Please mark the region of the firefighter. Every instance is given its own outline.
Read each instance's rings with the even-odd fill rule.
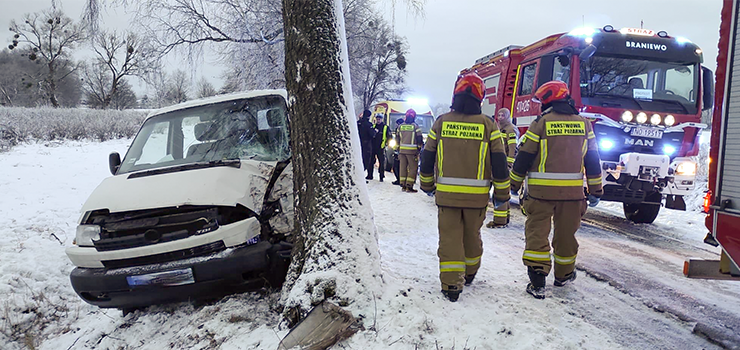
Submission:
[[[511,170],[515,159],[519,131],[512,123],[511,114],[508,108],[500,108],[496,115],[496,120],[500,129],[507,158],[508,169]],[[507,226],[509,222],[510,214],[509,202],[507,201],[500,207],[494,207],[493,220],[486,225],[489,228],[502,228]]]
[[[545,298],[545,278],[549,273],[554,259],[555,286],[563,286],[576,279],[575,263],[578,250],[578,244],[575,234],[587,209],[586,205],[595,206],[603,192],[599,153],[590,122],[579,115],[573,104],[566,84],[559,81],[551,81],[542,85],[535,93],[533,100],[541,104],[542,113],[529,127],[523,138],[511,172],[511,182],[512,192],[519,191],[526,176],[527,182],[527,191],[522,204],[527,214],[525,226],[525,248],[522,259],[527,268],[530,281],[526,288],[527,292],[539,300]],[[550,243],[548,239],[552,221],[554,225],[552,245],[554,254],[550,254]],[[584,170],[589,195],[584,196]]]
[[[485,219],[491,184],[494,188],[494,202],[499,205],[509,200],[509,174],[506,163],[506,157],[500,131],[492,119],[481,113],[481,103],[486,89],[482,80],[476,73],[469,73],[459,78],[454,89],[451,112],[442,115],[437,119],[428,135],[422,158],[420,179],[422,191],[434,194],[438,210],[439,245],[438,252],[442,293],[451,302],[457,301],[464,285],[470,285],[478,271],[483,250],[480,231]]]
[[[416,112],[412,109],[407,109],[405,116],[405,122],[398,127],[397,135],[399,136],[400,183],[404,192],[409,192],[414,193],[418,191],[413,188],[415,183],[417,172],[419,165],[419,153],[423,144],[422,130],[415,122]]]
[[[392,169],[397,181],[392,182],[393,185],[398,185],[402,187],[406,184],[401,184],[400,179],[400,167],[399,152],[398,148],[399,148],[398,142],[395,142],[395,146],[393,148],[393,158]],[[399,126],[404,123],[404,118],[400,118],[396,120],[397,130]],[[397,131],[394,137],[394,140],[398,135]]]
[[[371,161],[374,165],[376,158],[379,164],[379,181],[383,182],[385,171],[385,166],[386,162],[385,155],[385,148],[388,140],[391,136],[390,130],[383,120],[384,118],[383,114],[378,113],[375,117],[374,127],[376,132],[373,142],[373,147]],[[371,175],[370,178],[372,179],[373,166],[369,170]]]

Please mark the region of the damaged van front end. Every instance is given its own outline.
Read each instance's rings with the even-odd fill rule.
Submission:
[[[105,179],[94,191],[83,206],[74,244],[65,251],[75,267],[70,276],[73,288],[87,302],[101,307],[127,309],[170,302],[211,298],[267,286],[278,287],[284,280],[290,258],[291,247],[289,235],[293,225],[293,197],[292,166],[290,162],[289,125],[285,90],[271,90],[237,94],[190,102],[156,111],[147,118],[122,161],[117,153],[110,154],[110,168],[113,176]]]

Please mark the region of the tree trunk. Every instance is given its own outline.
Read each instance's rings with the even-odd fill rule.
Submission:
[[[56,97],[56,82],[54,77],[55,71],[54,63],[50,62],[48,65],[49,70],[48,81],[48,88],[49,98],[51,103],[54,108],[59,108],[59,103]]]
[[[285,309],[284,315],[291,325],[301,319],[311,308],[326,299],[332,299],[341,306],[348,306],[355,311],[364,310],[371,307],[374,296],[380,294],[381,278],[377,237],[360,160],[360,149],[352,97],[341,0],[283,0],[283,14],[285,33],[285,77],[291,108],[291,138],[294,167],[294,186],[296,194],[295,246],[291,265],[281,299]]]

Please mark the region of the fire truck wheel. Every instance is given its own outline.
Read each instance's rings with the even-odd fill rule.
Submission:
[[[650,203],[641,203],[627,204],[623,204],[625,216],[627,219],[636,223],[653,223],[657,217],[660,210],[660,204],[658,203],[654,204]]]

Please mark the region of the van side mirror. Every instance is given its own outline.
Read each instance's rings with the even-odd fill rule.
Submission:
[[[121,159],[119,153],[117,152],[112,152],[109,156],[109,169],[112,175],[116,175],[117,172],[120,167],[121,163]]]
[[[595,53],[597,49],[594,45],[590,44],[585,48],[583,49],[579,55],[580,60],[584,61],[588,61]]]
[[[703,66],[702,67],[702,89],[703,93],[702,98],[702,110],[708,110],[713,107],[714,97],[714,85],[713,72],[709,69]]]

